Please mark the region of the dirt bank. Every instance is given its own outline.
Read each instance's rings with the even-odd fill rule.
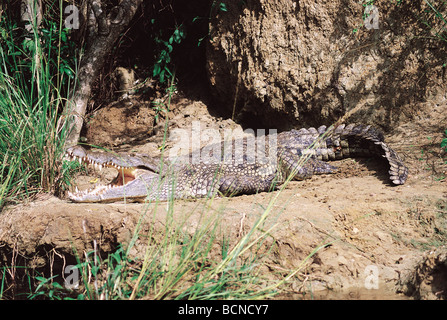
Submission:
[[[403,298],[398,292],[420,298],[438,299],[446,296],[445,246],[447,238],[447,210],[446,165],[439,145],[443,134],[434,127],[421,122],[402,126],[386,139],[404,158],[410,170],[410,176],[406,185],[394,186],[388,185],[386,170],[382,163],[373,159],[346,159],[332,163],[340,167],[340,172],[332,175],[316,176],[309,180],[292,182],[282,191],[219,199],[209,202],[203,199],[191,201],[175,201],[174,214],[180,220],[187,219],[186,228],[192,232],[203,214],[223,213],[222,230],[234,244],[249,229],[273,198],[277,196],[268,223],[276,225],[269,240],[275,250],[264,260],[266,276],[281,279],[285,271],[294,269],[317,247],[327,245],[310,258],[304,270],[287,286],[283,298],[301,298],[306,291],[324,298]],[[0,215],[0,254],[3,265],[11,265],[18,256],[29,265],[42,268],[58,261],[59,266],[53,265],[52,270],[57,273],[57,268],[74,261],[73,248],[78,252],[91,251],[94,239],[104,253],[113,251],[117,246],[128,242],[142,213],[147,213],[142,230],[152,226],[161,233],[165,230],[166,205],[117,203],[109,204],[75,204],[63,199],[47,198],[8,208]],[[186,108],[190,111],[173,118],[173,127],[186,127],[198,119],[218,128],[235,125],[230,121],[205,116],[203,103],[195,101]],[[147,144],[133,145],[136,150],[155,150],[158,142],[155,138]],[[90,177],[80,176],[78,182],[81,187],[92,183]],[[220,259],[217,248],[213,258]],[[430,130],[418,131],[422,125]]]

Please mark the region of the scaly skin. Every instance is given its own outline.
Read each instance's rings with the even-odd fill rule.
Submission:
[[[384,143],[383,135],[376,129],[370,126],[350,124],[328,129],[324,127],[294,130],[269,136],[267,145],[261,154],[265,156],[251,159],[252,152],[247,152],[247,143],[242,142],[242,152],[237,153],[233,147],[229,158],[224,158],[219,151],[214,153],[208,150],[221,151],[224,147],[219,143],[216,148],[201,149],[197,152],[207,156],[205,161],[192,164],[193,154],[177,162],[161,161],[142,154],[131,155],[120,153],[116,154],[87,151],[79,145],[68,149],[67,153],[68,157],[100,168],[105,166],[117,168],[120,173],[110,185],[97,187],[91,190],[68,194],[73,202],[110,202],[122,200],[131,201],[148,201],[205,197],[217,194],[226,196],[269,191],[280,185],[290,178],[299,180],[309,178],[314,174],[331,173],[338,169],[323,161],[335,160],[350,157],[375,155],[386,158],[390,166],[389,174],[391,182],[396,185],[404,184],[408,175],[408,170],[396,153]],[[235,139],[233,146],[239,141]]]

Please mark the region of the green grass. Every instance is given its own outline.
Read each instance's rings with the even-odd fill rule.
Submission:
[[[109,278],[104,280],[102,288],[91,293],[87,298],[120,299],[137,299],[141,298],[162,299],[218,299],[239,298],[243,299],[266,295],[257,285],[260,281],[255,271],[260,267],[257,263],[260,257],[245,257],[239,252],[230,249],[225,244],[221,246],[220,256],[215,256],[216,252],[212,252],[219,244],[218,230],[221,226],[221,214],[204,214],[197,224],[197,228],[191,234],[185,231],[188,220],[188,215],[180,221],[174,218],[174,210],[175,202],[170,202],[166,221],[165,230],[156,230],[152,227],[139,238],[148,240],[144,243],[145,253],[140,262],[127,258],[132,245],[128,247],[126,251],[121,251],[120,261],[125,262],[119,266],[122,271],[118,274],[126,274],[128,279],[115,277],[116,265],[110,268],[109,259],[107,267]],[[157,205],[153,213],[154,217],[158,212]],[[113,261],[119,261],[111,255]],[[90,284],[84,284],[86,289]],[[131,286],[126,285],[130,280]]]
[[[295,275],[303,269],[307,261],[319,250],[331,243],[325,243],[318,246],[293,270],[275,277],[267,277],[264,263],[271,254],[275,246],[274,231],[277,226],[276,219],[284,208],[274,212],[272,209],[282,191],[272,194],[268,206],[251,213],[257,217],[248,232],[236,240],[231,240],[222,220],[226,207],[225,203],[219,206],[214,198],[204,199],[189,211],[185,211],[174,201],[148,204],[143,211],[132,238],[129,243],[108,254],[105,258],[101,257],[99,245],[95,242],[92,251],[84,254],[74,251],[77,258],[76,268],[80,276],[79,288],[67,290],[62,283],[55,280],[56,276],[48,277],[36,277],[37,283],[28,295],[29,299],[121,300],[146,299],[168,300],[177,299],[199,300],[228,299],[262,299],[274,297],[291,281],[296,281]],[[155,218],[165,215],[163,219]],[[192,221],[196,227],[192,228]]]
[[[435,2],[427,0],[424,0],[427,6],[427,8],[421,14],[418,18],[430,31],[431,35],[438,39],[442,41],[447,42],[447,19],[444,15],[439,9],[444,7],[447,3],[445,0]]]
[[[72,171],[70,167],[62,168],[63,147],[66,134],[64,119],[61,112],[74,87],[75,72],[68,66],[73,64],[74,58],[64,56],[70,49],[66,37],[66,32],[62,28],[62,20],[59,24],[46,20],[39,29],[27,36],[21,35],[21,31],[10,18],[3,16],[0,25],[0,160],[1,164],[0,175],[0,209],[6,202],[17,202],[41,192],[59,192],[69,180],[66,173]]]

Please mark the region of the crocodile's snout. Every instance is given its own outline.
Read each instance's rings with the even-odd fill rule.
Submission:
[[[101,158],[105,159],[109,156],[100,152],[89,152],[80,146],[74,146],[67,149],[66,154],[67,159],[71,161],[76,160],[81,164],[84,164],[95,169],[100,171],[104,168],[112,168],[118,171],[117,175],[110,184],[105,186],[103,185],[96,186],[87,190],[81,191],[76,188],[74,193],[70,192],[68,194],[70,199],[77,201],[81,201],[92,195],[99,196],[109,191],[113,188],[121,188],[137,178],[139,169],[129,164],[128,166],[121,166],[110,160],[103,162]]]

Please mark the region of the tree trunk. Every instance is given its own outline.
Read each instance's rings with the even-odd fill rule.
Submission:
[[[76,145],[79,139],[86,110],[88,100],[90,96],[93,82],[98,76],[106,57],[111,51],[120,34],[132,19],[143,0],[123,0],[119,6],[115,7],[108,13],[102,10],[101,0],[89,0],[88,14],[89,32],[87,40],[87,48],[82,59],[78,75],[78,85],[74,96],[71,102],[67,104],[66,110],[68,125],[68,135],[65,143],[65,147]]]

